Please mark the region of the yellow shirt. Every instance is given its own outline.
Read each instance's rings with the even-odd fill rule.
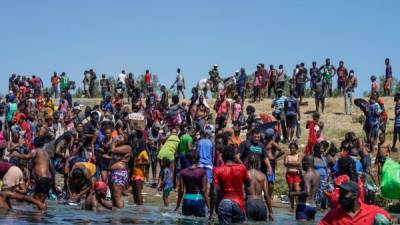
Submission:
[[[93,177],[96,173],[96,165],[92,163],[88,162],[82,162],[81,164],[88,170],[91,177]]]

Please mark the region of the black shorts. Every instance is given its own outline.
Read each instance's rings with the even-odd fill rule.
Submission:
[[[53,179],[48,177],[42,177],[36,180],[35,181],[35,186],[34,193],[43,194],[47,196],[53,184]]]
[[[296,85],[296,92],[298,96],[299,97],[303,97],[304,95],[304,84],[300,84]]]
[[[286,115],[286,126],[289,128],[295,128],[297,125],[297,115]]]
[[[265,203],[263,199],[250,199],[246,200],[246,213],[247,219],[254,221],[266,221],[267,219],[267,209]]]

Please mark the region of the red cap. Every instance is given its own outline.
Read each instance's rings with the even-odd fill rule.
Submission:
[[[107,184],[102,181],[96,181],[95,184],[95,191],[106,191],[107,189]]]

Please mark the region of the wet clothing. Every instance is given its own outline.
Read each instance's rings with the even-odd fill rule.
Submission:
[[[299,203],[296,207],[296,220],[313,220],[315,217],[317,211],[316,206],[311,205],[307,203]]]
[[[214,168],[213,176],[213,182],[215,185],[219,185],[222,191],[224,200],[228,200],[232,202],[238,204],[240,211],[244,211],[244,195],[243,191],[244,187],[244,181],[250,179],[246,169],[244,165],[235,163],[233,164],[226,164],[220,167]],[[233,206],[231,202],[227,205],[231,205],[231,210]],[[221,208],[222,201],[220,204]]]
[[[198,189],[202,187],[202,182],[204,178],[206,175],[203,169],[201,168],[187,168],[180,171],[179,174],[182,179],[184,184],[185,184],[185,193],[188,194],[198,194],[202,192],[200,191],[202,190]]]
[[[231,224],[234,223],[238,223],[243,222],[244,218],[244,215],[243,210],[238,203],[230,199],[225,198],[219,203],[218,208],[218,219],[220,224],[225,225]]]
[[[266,221],[267,219],[267,209],[264,200],[260,198],[261,199],[247,199],[246,202],[246,215],[247,219],[254,221]]]
[[[206,208],[205,201],[202,195],[200,194],[185,194],[183,198],[182,213],[185,216],[206,217]]]
[[[39,179],[35,180],[35,187],[34,192],[40,194],[48,195],[51,188],[53,184],[53,179],[50,177],[40,177]]]
[[[115,185],[124,186],[128,183],[128,170],[126,169],[122,169],[118,170],[111,170],[109,175],[110,183],[111,185]]]

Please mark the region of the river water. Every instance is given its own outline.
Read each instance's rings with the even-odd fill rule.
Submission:
[[[198,225],[209,224],[209,220],[181,216],[179,213],[175,213],[171,205],[167,210],[158,205],[134,206],[127,202],[124,209],[113,211],[108,211],[104,210],[96,213],[94,212],[81,210],[79,206],[75,206],[60,204],[54,201],[48,201],[48,208],[46,212],[38,212],[33,206],[25,205],[16,205],[12,210],[4,212],[0,212],[0,225],[17,224],[91,224],[177,224]],[[296,223],[294,213],[285,208],[275,208],[275,221],[273,224],[283,225],[300,224],[316,224],[315,221],[307,223]],[[316,221],[320,220],[322,216],[318,214]],[[247,222],[244,224],[257,224],[253,222]],[[260,224],[269,224],[265,222]]]

